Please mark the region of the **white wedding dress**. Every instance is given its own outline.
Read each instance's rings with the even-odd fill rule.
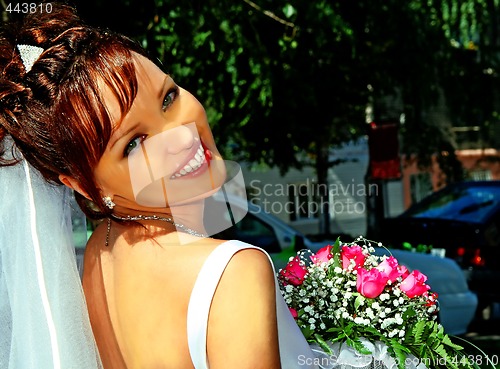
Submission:
[[[191,294],[188,310],[187,327],[189,348],[192,360],[196,369],[208,369],[206,349],[207,325],[211,302],[217,286],[225,268],[235,253],[241,250],[252,248],[260,250],[265,253],[262,249],[240,241],[231,240],[221,244],[210,254],[200,271]],[[282,369],[307,369],[318,368],[314,364],[314,355],[291,314],[280,292],[277,280],[276,281],[276,304],[278,324],[279,345]]]

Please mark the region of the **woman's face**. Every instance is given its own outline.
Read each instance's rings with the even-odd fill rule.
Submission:
[[[176,85],[172,78],[163,72],[147,58],[134,54],[138,84],[138,92],[130,110],[120,122],[121,114],[118,101],[109,88],[104,88],[103,96],[114,125],[114,130],[105,152],[94,171],[96,181],[105,196],[110,196],[117,206],[115,210],[127,213],[126,209],[153,211],[153,208],[164,208],[192,202],[206,197],[219,189],[225,178],[224,164],[215,144],[204,109],[197,99],[187,91]]]

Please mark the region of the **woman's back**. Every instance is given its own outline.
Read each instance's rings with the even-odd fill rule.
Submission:
[[[192,290],[199,272],[206,259],[222,241],[210,239],[204,239],[179,246],[176,234],[157,235],[156,242],[145,238],[130,245],[130,240],[136,238],[124,226],[112,224],[120,234],[109,248],[105,246],[106,225],[98,227],[90,241],[85,255],[84,284],[92,324],[105,368],[193,368],[188,346],[187,329],[187,312]],[[243,367],[240,360],[248,355],[250,350],[261,354],[262,368],[279,368],[275,303],[268,303],[275,298],[274,275],[266,255],[257,250],[243,250],[233,257],[225,270],[213,299],[208,324],[207,345],[211,368],[232,367],[229,363],[233,360],[238,367]],[[251,346],[244,337],[257,337]]]

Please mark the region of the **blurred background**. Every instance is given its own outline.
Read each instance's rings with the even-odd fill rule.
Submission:
[[[500,135],[499,114],[500,12],[498,0],[441,0],[331,1],[241,0],[237,1],[101,0],[75,1],[74,3],[88,22],[122,32],[139,41],[182,86],[194,93],[206,107],[219,145],[227,158],[240,162],[245,171],[249,197],[257,203],[265,198],[272,203],[265,209],[307,234],[376,234],[382,218],[399,214],[413,203],[449,183],[465,179],[500,179],[499,157]],[[282,192],[278,184],[287,185]]]

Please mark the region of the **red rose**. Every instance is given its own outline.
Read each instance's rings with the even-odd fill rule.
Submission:
[[[391,282],[394,282],[397,278],[401,276],[407,271],[406,267],[398,265],[398,263],[397,259],[392,256],[390,256],[380,263],[377,267],[377,269],[386,274]]]
[[[413,297],[422,295],[430,289],[430,286],[426,285],[425,282],[427,280],[427,276],[426,276],[417,270],[413,270],[402,282],[400,288],[409,298],[413,298]]]
[[[354,269],[359,269],[364,265],[365,257],[363,250],[359,245],[349,246],[350,247],[344,246],[342,247],[341,252],[342,265],[343,269],[348,269],[351,264],[351,260],[354,260],[355,265]]]
[[[320,264],[321,263],[326,262],[332,258],[333,258],[333,256],[331,252],[332,247],[331,245],[327,245],[319,250],[317,253],[311,256],[311,260],[316,264]]]
[[[389,279],[387,275],[375,268],[373,268],[368,271],[362,267],[357,270],[357,291],[362,295],[368,298],[375,298],[379,296],[383,291]]]
[[[438,295],[436,292],[432,292],[429,294],[427,290],[426,292],[424,292],[423,296],[427,298],[427,301],[425,305],[430,307],[431,306],[435,305],[437,303]]]
[[[303,263],[298,260],[300,259],[296,256],[279,272],[280,276],[284,282],[285,286],[287,283],[297,286],[302,284],[304,280],[305,275],[307,274],[307,270]]]

